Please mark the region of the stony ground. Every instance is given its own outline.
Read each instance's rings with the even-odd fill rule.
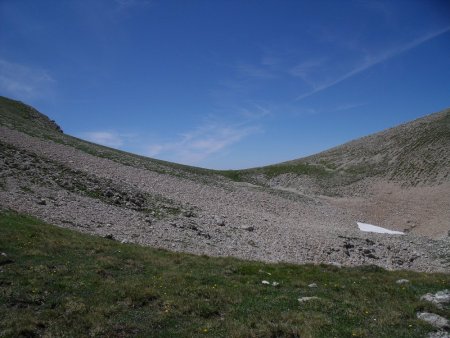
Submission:
[[[357,189],[362,186],[369,196],[351,194],[347,196],[331,197],[302,190],[303,186],[297,178],[293,184],[274,182],[260,186],[242,182],[234,182],[218,175],[211,178],[163,173],[125,165],[112,160],[91,155],[78,149],[0,126],[0,207],[12,209],[30,214],[57,225],[115,239],[179,251],[219,256],[231,256],[273,262],[281,261],[300,263],[310,262],[349,265],[373,264],[390,269],[409,269],[421,271],[439,271],[450,272],[450,238],[444,225],[423,227],[434,217],[437,221],[448,216],[441,204],[448,204],[450,187],[448,182],[432,187],[411,187],[418,190],[406,190],[395,184],[372,179],[361,181],[346,189]],[[357,229],[356,220],[410,232],[404,236],[363,233]],[[386,217],[386,210],[391,211],[395,217]],[[404,201],[395,205],[394,201]]]

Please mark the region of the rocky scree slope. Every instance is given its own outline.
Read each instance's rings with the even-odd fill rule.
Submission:
[[[364,137],[315,155],[271,166],[246,170],[235,173],[235,177],[273,188],[310,196],[313,195],[327,197],[329,202],[337,206],[363,212],[362,219],[381,226],[409,231],[436,238],[446,236],[450,228],[450,152],[450,108],[378,133]]]
[[[267,184],[278,179],[279,185],[283,186],[283,176],[290,175],[307,178],[316,185],[316,193],[328,195],[335,195],[350,194],[353,189],[344,189],[363,179],[375,178],[398,183],[405,187],[429,185],[439,185],[450,181],[450,108],[441,112],[432,114],[421,118],[347,143],[311,156],[265,167],[236,171],[234,177],[247,180]]]
[[[368,199],[361,199],[367,210],[357,208],[356,200],[347,196],[337,197],[324,196],[316,192],[302,194],[297,188],[285,189],[270,185],[270,180],[278,177],[258,173],[258,180],[267,180],[257,185],[246,182],[236,182],[226,177],[231,172],[219,172],[155,160],[100,146],[63,134],[57,125],[27,105],[5,98],[0,98],[0,207],[27,213],[60,226],[113,239],[179,251],[220,256],[227,255],[256,260],[302,263],[328,263],[348,265],[374,264],[390,269],[403,268],[424,271],[450,271],[450,243],[447,236],[423,236],[413,230],[406,236],[389,236],[377,234],[360,233],[355,224],[356,220],[371,220],[372,202]],[[285,174],[300,178],[305,175],[292,172]],[[433,180],[434,187],[444,187],[445,179],[443,184]],[[314,172],[309,176],[313,185],[315,179]],[[427,216],[426,210],[420,214]]]
[[[333,172],[353,174],[355,178],[378,177],[388,180],[400,182],[405,186],[430,185],[437,185],[450,181],[450,109],[427,116],[375,134],[358,139],[343,145],[307,158],[298,160],[290,163],[307,163],[331,168]]]

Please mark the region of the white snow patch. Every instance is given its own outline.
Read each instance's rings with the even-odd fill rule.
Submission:
[[[377,226],[365,223],[363,223],[357,222],[359,229],[364,232],[387,233],[385,234],[396,234],[403,235],[404,233],[405,232],[396,231],[387,229]]]

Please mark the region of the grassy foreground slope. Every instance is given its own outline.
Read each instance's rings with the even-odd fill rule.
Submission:
[[[82,234],[43,223],[39,220],[7,211],[1,211],[0,219],[0,337],[33,336],[89,336],[234,337],[421,337],[433,330],[428,325],[416,319],[416,311],[427,310],[449,317],[450,309],[438,310],[428,303],[418,300],[422,294],[441,290],[450,284],[450,275],[417,273],[403,271],[389,272],[376,267],[340,268],[333,266],[299,266],[283,264],[267,264],[227,258],[211,258],[152,249]],[[298,297],[320,297],[303,303],[298,302]],[[410,284],[399,285],[395,282],[401,278],[410,279]],[[278,286],[261,284],[263,280],[280,283]],[[316,282],[317,288],[307,286]]]

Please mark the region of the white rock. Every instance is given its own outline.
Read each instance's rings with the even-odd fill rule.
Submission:
[[[216,224],[216,225],[221,226],[225,226],[226,224],[225,220],[222,217],[216,216],[215,215],[214,220]]]
[[[405,279],[400,279],[395,282],[398,284],[405,284],[410,282],[409,280]]]
[[[340,268],[342,267],[342,264],[341,264],[337,262],[331,262],[330,265]]]
[[[312,300],[318,300],[321,298],[314,296],[310,297],[304,297],[298,298],[298,301],[301,303],[306,302]]]
[[[433,332],[429,333],[428,338],[450,338],[450,334],[444,331],[436,331],[438,332]]]
[[[444,304],[450,303],[450,291],[446,289],[446,290],[436,292],[434,295],[432,293],[428,293],[424,295],[419,299],[423,300],[428,301],[436,305],[437,307],[442,309]]]
[[[450,321],[445,318],[436,314],[425,312],[421,313],[417,313],[417,318],[424,321],[437,328],[442,329],[446,329],[450,328]]]
[[[265,280],[264,281],[263,279],[262,284],[266,285],[270,285],[270,282]]]
[[[316,283],[312,283],[307,286],[310,288],[317,288],[318,287]]]
[[[447,288],[446,290],[440,291],[439,291],[435,294],[435,298],[439,303],[443,303],[445,304],[450,303],[450,292]]]

